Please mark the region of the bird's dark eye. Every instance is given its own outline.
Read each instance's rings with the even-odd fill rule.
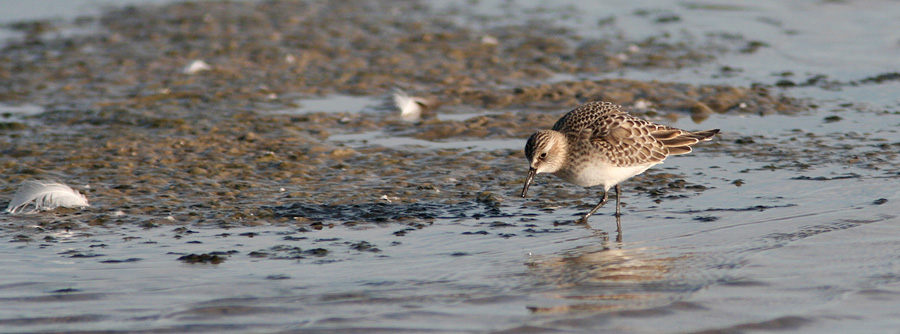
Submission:
[[[545,152],[543,153],[541,153],[539,157],[541,159],[545,159],[547,157],[547,153]]]

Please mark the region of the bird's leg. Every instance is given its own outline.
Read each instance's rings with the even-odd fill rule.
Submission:
[[[617,233],[619,234],[619,238],[621,238],[622,228],[621,229],[620,215],[621,217],[620,210],[620,205],[621,193],[619,185],[615,185],[616,197],[616,211],[615,213],[617,225]]]
[[[599,209],[604,205],[605,205],[608,199],[608,191],[604,190],[603,196],[601,200],[592,210],[585,214],[582,218],[578,220],[578,222],[583,224],[587,224],[587,219]]]

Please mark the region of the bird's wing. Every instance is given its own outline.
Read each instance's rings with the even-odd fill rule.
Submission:
[[[690,153],[692,150],[691,146],[701,141],[705,141],[709,140],[714,136],[719,133],[719,129],[692,132],[666,126],[658,126],[658,130],[650,133],[651,135],[662,143],[668,151],[668,155],[676,155]]]
[[[667,146],[659,139],[655,137],[654,133],[671,129],[677,130],[632,117],[626,114],[620,114],[605,118],[601,121],[596,123],[594,128],[585,129],[582,135],[587,135],[591,144],[604,153],[610,162],[621,167],[626,167],[651,163],[661,163],[669,153]]]

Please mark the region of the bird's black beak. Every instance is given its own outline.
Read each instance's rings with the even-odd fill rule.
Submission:
[[[536,175],[537,171],[535,168],[530,168],[525,181],[524,187],[522,192],[521,197],[526,197],[526,194],[528,189],[532,182],[535,175]]]

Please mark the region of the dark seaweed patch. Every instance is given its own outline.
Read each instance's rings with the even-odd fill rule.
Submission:
[[[296,203],[290,205],[264,208],[272,210],[276,216],[293,218],[300,217],[312,220],[322,220],[329,221],[334,220],[376,222],[388,222],[412,219],[455,219],[471,217],[508,217],[512,214],[503,213],[493,202],[489,204],[466,201],[453,204],[429,203],[370,203],[327,205]]]
[[[206,254],[191,254],[182,256],[178,258],[178,260],[187,263],[191,264],[200,263],[219,264],[225,261],[226,258],[217,254],[208,253]]]
[[[140,258],[127,258],[129,259],[117,260],[108,260],[100,261],[100,263],[124,263],[137,262],[143,260]]]
[[[854,173],[850,173],[848,174],[832,177],[819,176],[815,177],[803,176],[792,177],[791,180],[802,180],[823,181],[845,179],[861,178],[861,175]]]
[[[375,246],[375,245],[365,241],[359,241],[361,242],[351,244],[350,247],[351,249],[359,251],[372,252],[380,252],[382,251]]]

